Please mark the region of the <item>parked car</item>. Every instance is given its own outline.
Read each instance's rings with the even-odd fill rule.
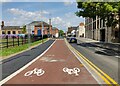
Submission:
[[[77,41],[76,37],[69,37],[68,40],[69,43],[77,43]]]

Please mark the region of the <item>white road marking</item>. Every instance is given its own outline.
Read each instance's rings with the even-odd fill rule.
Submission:
[[[1,81],[0,82],[0,86],[5,83],[16,75],[25,69],[37,60],[42,56],[55,44],[56,40],[43,52],[40,56],[39,56],[34,59],[30,62],[18,70],[12,74]]]
[[[72,69],[70,69],[66,67],[64,67],[63,70],[63,72],[66,72],[70,75],[75,74],[75,76],[79,76],[79,74],[78,74],[80,71],[80,69],[76,67]]]
[[[42,57],[40,60],[44,62],[62,62],[66,60],[63,59],[56,58],[48,57]]]
[[[98,83],[99,84],[103,84],[103,82],[98,79],[94,73],[93,75],[93,71],[89,70],[89,69],[86,65],[79,57],[80,56],[77,56],[75,52],[71,49],[70,48],[69,46],[71,45],[65,40],[67,46],[70,50],[76,57],[85,67],[87,70],[93,77]],[[68,44],[67,45],[67,43],[68,43]]]
[[[32,71],[29,71],[24,74],[24,76],[31,76],[33,74],[39,76],[43,75],[45,72],[43,69],[34,68]]]

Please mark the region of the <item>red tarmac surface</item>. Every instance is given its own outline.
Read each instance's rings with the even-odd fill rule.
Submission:
[[[97,84],[97,82],[92,76],[86,69],[77,59],[74,55],[69,49],[66,44],[64,40],[56,40],[55,44],[41,57],[31,65],[18,74],[14,77],[5,83],[6,84]],[[34,69],[35,68],[43,69],[45,72],[42,76],[38,76],[35,74],[30,75],[32,76],[24,76],[25,73]],[[71,68],[71,69],[75,67],[79,68],[81,71],[77,74],[79,74],[79,76],[75,76],[75,74],[71,74],[71,75],[65,72],[63,72],[63,69],[64,67]]]

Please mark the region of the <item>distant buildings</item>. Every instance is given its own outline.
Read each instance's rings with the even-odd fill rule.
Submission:
[[[22,32],[22,28],[19,26],[6,26],[4,25],[4,21],[2,21],[1,30],[0,29],[0,34],[21,34]]]
[[[36,35],[40,35],[45,34],[43,35],[47,34],[50,34],[51,28],[49,30],[49,24],[45,23],[47,22],[41,21],[34,21],[26,25],[27,33],[33,34]],[[51,25],[51,27],[52,27],[52,26]],[[44,29],[43,30],[43,28],[44,28]]]
[[[78,27],[77,26],[75,27],[68,27],[67,36],[72,36],[76,35],[76,32]]]
[[[28,33],[36,35],[45,35],[57,37],[59,36],[59,32],[58,28],[54,27],[51,27],[53,26],[43,21],[34,21],[26,25],[27,27],[26,26],[27,30],[27,34]]]
[[[47,35],[53,37],[51,36],[58,37],[59,35],[59,29],[55,27],[52,27],[52,25],[47,23],[43,21],[34,21],[26,25],[26,34],[31,33],[29,34],[40,35]],[[0,34],[22,34],[23,27],[17,26],[4,26],[4,21],[2,21],[1,29],[0,30]]]
[[[74,27],[68,27],[67,36],[72,36],[81,37],[85,37],[85,27],[84,23],[81,22],[78,26]]]
[[[85,27],[84,23],[81,22],[78,27],[76,33],[76,37],[85,37]]]

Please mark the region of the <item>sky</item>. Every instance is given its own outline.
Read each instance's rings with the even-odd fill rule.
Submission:
[[[84,18],[80,17],[77,17],[75,14],[75,13],[78,9],[77,7],[77,3],[75,2],[65,2],[67,1],[58,2],[52,1],[54,2],[46,2],[48,1],[42,2],[37,2],[39,1],[31,2],[27,2],[29,1],[23,2],[18,2],[10,1],[8,2],[4,0],[4,2],[0,3],[0,4],[2,8],[2,16],[0,13],[0,17],[1,15],[2,17],[1,21],[2,20],[4,21],[6,26],[20,26],[31,23],[33,21],[44,21],[48,23],[49,22],[49,18],[51,18],[52,24],[53,27],[57,27],[57,28],[65,31],[66,32],[68,28],[68,27],[73,26],[78,26],[80,22],[84,22]]]

